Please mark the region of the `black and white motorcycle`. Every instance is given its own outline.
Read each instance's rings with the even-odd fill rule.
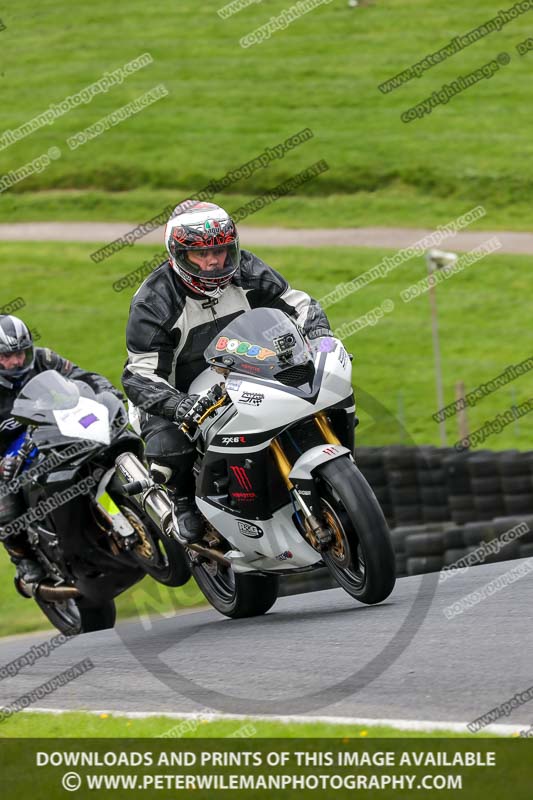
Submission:
[[[206,598],[220,613],[233,618],[265,614],[277,599],[279,575],[310,571],[325,565],[341,587],[362,603],[375,604],[389,597],[395,582],[394,556],[387,524],[372,490],[356,466],[353,450],[355,408],[351,380],[351,359],[340,341],[328,336],[309,342],[286,314],[275,309],[254,309],[237,317],[216,336],[204,353],[210,367],[200,374],[188,390],[193,394],[208,394],[214,401],[201,417],[187,419],[181,429],[197,444],[196,502],[207,523],[203,542],[186,546],[192,573]],[[118,459],[125,490],[142,508],[147,498],[163,491],[152,482],[142,464],[129,455]],[[180,537],[166,513],[161,527],[168,536]]]
[[[117,475],[116,461],[132,458],[141,463],[144,448],[140,437],[128,429],[127,413],[122,402],[109,392],[97,394],[84,382],[67,379],[52,369],[34,376],[21,390],[13,406],[12,415],[27,428],[10,446],[8,453],[17,459],[17,470],[12,483],[0,486],[2,492],[13,495],[19,516],[5,527],[5,534],[24,532],[45,575],[35,584],[16,579],[15,586],[23,596],[33,598],[50,622],[66,636],[113,627],[115,620],[115,597],[148,575],[163,584],[174,587],[184,585],[190,579],[190,569],[181,545],[161,534],[161,520],[170,515],[170,501],[161,492],[147,498],[142,511],[124,496],[122,474]]]

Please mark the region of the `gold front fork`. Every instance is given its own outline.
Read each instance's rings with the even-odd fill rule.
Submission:
[[[281,445],[277,439],[273,439],[270,446],[273,455],[279,470],[284,480],[289,491],[293,491],[294,487],[289,477],[292,467]],[[325,440],[327,444],[341,445],[341,442],[333,431],[324,412],[318,412],[314,417],[315,423]]]
[[[314,417],[315,423],[328,444],[342,445],[340,441],[332,429],[325,413],[326,412],[320,411]]]
[[[289,476],[292,468],[291,464],[278,440],[272,439],[270,448],[280,473],[283,478],[289,492],[298,503],[304,515],[304,523],[306,531],[306,536],[311,545],[318,551],[322,551],[328,548],[332,540],[332,534],[329,528],[324,526],[312,512],[294,486]],[[332,430],[328,420],[324,412],[318,412],[314,418],[316,424],[327,444],[342,444]]]
[[[280,473],[284,480],[290,493],[294,488],[289,476],[292,467],[284,451],[279,442],[275,439],[273,439],[270,446],[272,452]]]

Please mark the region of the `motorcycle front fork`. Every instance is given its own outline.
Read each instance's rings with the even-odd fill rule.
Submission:
[[[289,492],[294,505],[299,507],[303,515],[306,535],[311,545],[319,551],[328,550],[334,539],[334,535],[331,530],[321,522],[309,507],[301,494],[291,481],[290,476],[292,466],[284,451],[282,446],[277,439],[273,439],[270,446],[272,454]],[[326,444],[335,445],[341,445],[340,441],[332,429],[324,412],[318,412],[314,417],[315,424],[322,435]]]

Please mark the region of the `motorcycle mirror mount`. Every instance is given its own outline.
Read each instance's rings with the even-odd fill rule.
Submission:
[[[214,365],[210,365],[212,370],[213,370],[217,373],[222,375],[222,376],[226,377],[230,374],[230,369],[219,366]]]

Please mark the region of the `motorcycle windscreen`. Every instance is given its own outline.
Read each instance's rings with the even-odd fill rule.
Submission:
[[[90,397],[82,396],[76,383],[67,379],[54,370],[48,370],[34,377],[22,389],[14,404],[12,412],[13,416],[29,424],[54,424],[62,435],[69,438],[86,439],[105,444],[110,444],[109,412],[106,407]]]
[[[236,372],[269,378],[273,378],[281,371],[295,364],[306,364],[311,358],[310,350],[306,341],[288,315],[276,309],[259,308],[250,310],[239,316],[218,333],[204,352],[204,356],[209,363]]]
[[[80,395],[76,384],[68,380],[55,370],[47,370],[32,378],[21,390],[13,406],[12,415],[24,422],[40,424],[47,423],[55,423],[53,412],[60,409],[72,409],[79,403]]]

